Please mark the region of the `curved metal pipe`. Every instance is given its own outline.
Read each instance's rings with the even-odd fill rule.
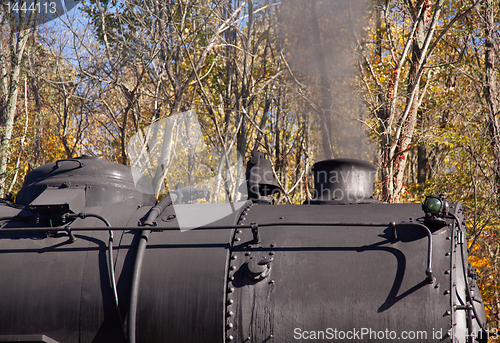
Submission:
[[[147,245],[149,235],[151,231],[149,230],[143,230],[138,244],[133,270],[132,277],[130,298],[128,314],[127,325],[127,335],[129,343],[136,343],[136,326],[137,312],[138,296],[140,280],[144,255],[145,250]]]
[[[142,230],[140,239],[137,248],[136,256],[133,268],[131,286],[127,324],[127,335],[129,343],[136,343],[136,327],[137,315],[138,299],[140,279],[144,256],[150,232],[150,230]],[[146,219],[142,225],[145,226],[156,226],[155,220],[163,211],[167,207],[173,203],[171,194],[167,194],[163,199],[150,210]]]
[[[489,331],[480,320],[471,295],[470,286],[468,281],[467,278],[468,277],[467,272],[465,265],[466,261],[468,262],[468,261],[465,257],[465,253],[463,247],[464,243],[461,244],[462,264],[462,268],[465,280],[466,288],[466,294],[471,304],[472,310],[478,324],[485,334],[489,334]],[[458,218],[454,213],[450,213],[450,214],[454,219],[456,221],[460,231],[464,231],[462,229],[461,223]]]
[[[148,216],[142,225],[145,226],[156,226],[155,222],[154,221],[161,213],[167,207],[173,203],[173,202],[172,198],[170,194],[167,194],[164,198],[149,211]]]
[[[117,290],[115,273],[114,269],[113,252],[113,240],[114,238],[113,231],[109,228],[108,257],[108,266],[110,282],[110,285],[112,289],[115,305],[123,331],[124,331],[124,325],[123,320],[119,306],[119,302]],[[68,218],[79,218],[84,219],[87,217],[93,217],[98,219],[102,221],[108,228],[112,227],[108,220],[104,217],[100,215],[92,213],[80,213],[78,214],[74,214],[68,215]]]
[[[425,225],[418,223],[399,223],[395,225],[398,226],[416,226],[421,228],[424,229],[428,237],[428,244],[427,265],[426,274],[428,283],[433,284],[434,280],[432,269],[433,244],[432,243],[432,234],[430,230]]]

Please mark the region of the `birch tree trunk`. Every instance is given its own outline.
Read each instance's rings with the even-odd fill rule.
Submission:
[[[0,196],[4,195],[7,175],[7,168],[9,160],[11,154],[10,149],[15,117],[16,113],[22,60],[27,42],[30,35],[30,29],[21,20],[18,28],[12,15],[8,15],[7,2],[2,2],[0,9],[4,12],[2,25],[4,27],[9,26],[10,35],[8,44],[4,41],[4,37],[0,36],[0,61],[1,81],[0,104]]]

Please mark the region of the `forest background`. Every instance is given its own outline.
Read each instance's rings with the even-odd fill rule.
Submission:
[[[208,145],[236,149],[247,159],[254,148],[268,153],[284,193],[277,201],[298,204],[311,195],[311,164],[326,158],[346,157],[367,159],[378,166],[376,198],[388,202],[420,202],[426,195],[444,192],[449,200],[463,203],[468,225],[470,262],[477,268],[491,328],[500,328],[500,196],[500,160],[498,60],[499,52],[499,7],[491,0],[281,0],[176,0],[82,0],[76,9],[58,19],[39,26],[36,19],[17,21],[8,1],[1,1],[0,13],[0,195],[13,199],[27,172],[46,162],[88,154],[128,165],[126,145],[130,137],[149,124],[176,113],[194,109],[198,115]]]

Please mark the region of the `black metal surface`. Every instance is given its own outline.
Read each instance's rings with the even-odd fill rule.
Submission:
[[[0,342],[14,342],[35,343],[60,343],[44,335],[0,335]]]
[[[421,215],[419,205],[354,205],[347,207],[303,206],[280,206],[280,210],[263,206],[254,206],[245,217],[244,223],[256,220],[271,222],[282,221],[282,228],[258,226],[262,240],[261,244],[252,244],[253,238],[250,232],[243,230],[234,240],[233,255],[238,257],[231,262],[235,270],[230,276],[229,288],[233,288],[227,310],[229,329],[226,336],[237,342],[262,342],[279,337],[280,342],[294,341],[295,327],[307,331],[323,331],[329,328],[346,331],[367,328],[377,331],[428,330],[428,334],[432,335],[431,327],[446,333],[451,327],[451,317],[444,315],[450,306],[448,297],[443,295],[443,289],[450,288],[450,282],[444,272],[449,269],[449,259],[439,259],[434,266],[436,280],[433,284],[429,284],[424,273],[427,257],[427,235],[420,229],[411,224],[406,226],[398,225],[397,232],[399,239],[396,243],[391,242],[392,234],[390,228],[360,227],[340,227],[334,230],[323,227],[291,227],[287,224],[303,216],[320,221],[330,218],[355,217],[364,218],[359,214],[369,210],[374,221],[380,221],[384,218],[401,221]],[[246,265],[250,259],[259,259],[265,256],[273,256],[273,268],[266,280],[257,283],[245,274]],[[433,237],[434,250],[442,251],[451,245],[444,231]],[[355,341],[371,341],[365,338]]]
[[[35,206],[24,208],[0,201],[0,337],[45,338],[64,343],[137,342],[264,342],[325,341],[311,338],[311,333],[352,332],[363,329],[399,335],[394,339],[366,336],[352,341],[399,341],[403,332],[424,332],[428,336],[413,341],[467,342],[466,333],[485,325],[484,309],[472,270],[468,270],[463,212],[457,204],[452,204],[451,213],[457,218],[443,217],[445,226],[432,232],[424,225],[424,214],[419,204],[388,204],[363,202],[341,206],[295,205],[265,206],[253,201],[238,204],[231,214],[201,228],[180,232],[175,208],[168,199],[156,205],[136,188],[125,167],[109,166],[99,179],[101,162],[95,159],[70,159],[56,162],[28,177],[20,203]],[[193,216],[209,213],[220,213],[224,204],[198,205],[190,207]],[[332,183],[324,187],[340,187],[349,192],[354,190],[352,177],[346,184]],[[371,195],[369,182],[363,184],[351,194]],[[60,223],[41,219],[55,214],[61,218]],[[318,204],[347,202],[317,198]],[[309,332],[308,339],[296,335]]]
[[[29,205],[30,209],[36,212],[44,212],[79,213],[85,206],[85,189],[63,188],[64,189],[47,188],[35,199]]]
[[[89,342],[94,340],[102,342],[122,342],[124,338],[123,331],[113,298],[113,292],[110,286],[108,258],[107,252],[109,235],[106,231],[87,231],[76,231],[74,243],[69,243],[66,233],[61,232],[53,237],[42,236],[39,232],[33,232],[29,235],[16,237],[0,232],[0,256],[2,277],[0,281],[0,334],[44,334],[60,342]],[[121,276],[118,285],[118,293],[122,299],[127,299],[126,291],[129,285],[130,254],[131,240],[127,244],[122,237],[121,246],[114,252],[121,258],[117,266],[124,265],[116,273]],[[108,210],[107,217],[116,224],[126,226],[138,205],[121,203],[119,212],[114,207],[87,209],[96,212]],[[96,218],[77,219],[72,225],[77,229],[81,225],[96,225],[105,228],[104,223]],[[125,232],[123,236],[134,236]],[[130,214],[125,217],[121,211]]]
[[[229,244],[232,230],[221,229],[219,230],[192,230],[185,232],[173,231],[153,232],[149,235],[147,247],[144,254],[137,308],[137,342],[163,342],[167,336],[171,342],[200,342],[200,337],[203,342],[223,342],[224,322],[225,277],[229,255]],[[219,227],[234,226],[239,215],[239,211],[212,224]],[[176,218],[169,222],[157,221],[158,226],[154,228],[160,230],[172,225],[176,226]],[[174,214],[174,207],[167,207],[158,217],[167,217]]]
[[[35,239],[31,238],[11,239],[2,238],[0,248],[1,271],[0,286],[0,334],[5,335],[34,334],[44,334],[60,342],[77,342],[80,328],[79,321],[81,291],[83,272],[85,265],[87,246],[89,242],[85,239],[78,239],[71,247],[69,251],[64,248],[67,237],[60,236],[49,239]]]

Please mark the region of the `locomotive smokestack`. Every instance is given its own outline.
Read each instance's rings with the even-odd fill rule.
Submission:
[[[312,169],[314,180],[314,196],[310,203],[314,203],[347,204],[352,203],[370,203],[375,201],[373,198],[373,184],[376,167],[371,163],[361,160],[343,158],[341,159],[334,159],[321,161],[313,165]]]

